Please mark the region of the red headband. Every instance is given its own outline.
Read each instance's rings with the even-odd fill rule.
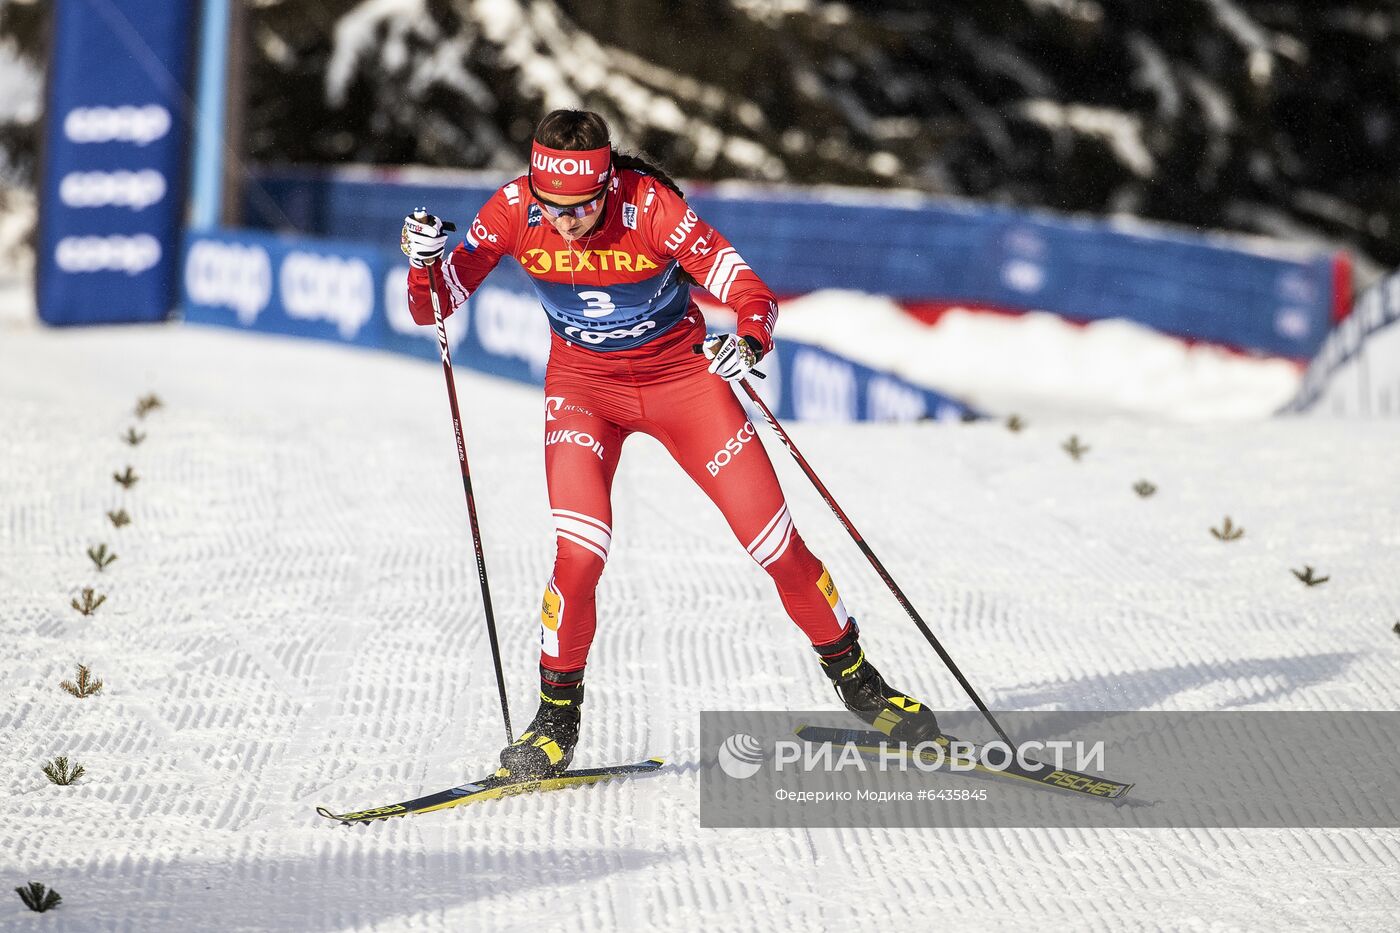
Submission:
[[[532,145],[530,169],[530,180],[535,189],[543,196],[573,197],[593,193],[606,183],[610,169],[611,146],[605,146],[590,150],[556,150],[535,141]]]

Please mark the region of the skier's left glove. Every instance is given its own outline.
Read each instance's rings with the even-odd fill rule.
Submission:
[[[733,333],[722,335],[710,335],[705,338],[702,349],[705,356],[712,361],[708,371],[731,383],[741,380],[748,376],[763,356],[762,346],[757,339],[751,336],[741,337]]]

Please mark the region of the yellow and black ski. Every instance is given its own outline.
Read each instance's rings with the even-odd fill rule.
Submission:
[[[659,757],[636,763],[596,768],[567,770],[549,777],[534,779],[518,779],[496,773],[486,778],[400,803],[336,815],[323,807],[316,808],[319,815],[346,825],[370,823],[374,821],[439,810],[504,797],[587,785],[618,778],[651,774],[661,768],[664,762]]]
[[[1115,781],[1067,769],[1060,769],[1034,761],[1023,762],[1013,757],[1002,766],[999,758],[994,768],[983,763],[984,756],[980,747],[972,746],[975,750],[975,765],[971,770],[979,774],[1019,781],[1063,791],[1108,799],[1125,797],[1134,785]],[[795,730],[799,737],[813,744],[853,745],[860,754],[880,754],[882,747],[898,747],[897,743],[881,732],[874,730],[850,729],[804,725]],[[935,741],[946,748],[950,742],[961,742],[955,737],[943,734]],[[923,753],[926,761],[937,761],[932,751]]]

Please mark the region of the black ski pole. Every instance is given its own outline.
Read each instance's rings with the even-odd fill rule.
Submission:
[[[485,613],[485,617],[508,744],[514,743],[498,639],[488,581],[483,547],[475,505],[453,372],[449,345],[439,298],[437,293],[434,266],[430,264],[427,268],[436,331],[442,361],[470,524]],[[455,225],[444,221],[442,231],[455,231]],[[427,215],[414,214],[417,219],[425,219]]]
[[[739,383],[749,398],[757,407],[771,428],[779,438],[898,601],[979,709],[1008,748],[1014,748],[1013,743],[949,654],[919,614],[825,486],[787,433],[747,380],[743,379]]]

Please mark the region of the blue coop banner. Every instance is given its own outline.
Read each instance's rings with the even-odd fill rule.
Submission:
[[[904,304],[960,305],[1016,312],[1042,309],[1079,322],[1126,317],[1168,335],[1305,361],[1314,355],[1344,300],[1350,269],[1333,252],[1249,238],[1197,234],[1146,223],[1067,217],[978,204],[864,192],[824,193],[747,188],[721,191],[698,188],[688,200],[700,216],[722,231],[780,297],[833,288],[888,296]],[[389,171],[278,169],[259,173],[260,201],[248,200],[246,214],[253,226],[273,225],[261,203],[279,204],[277,227],[380,243],[396,235],[407,205],[434,204],[444,216],[469,219],[495,190],[499,180],[467,175],[408,182]]]
[[[407,306],[408,265],[399,251],[348,241],[276,235],[239,228],[187,233],[182,281],[185,319],[189,322],[345,343],[436,360],[439,352],[434,328],[415,324]],[[754,383],[778,417],[815,420],[878,421],[961,420],[975,415],[968,407],[949,397],[812,346],[781,339],[759,367],[767,377]],[[551,329],[526,275],[512,260],[500,264],[491,276],[445,324],[455,363],[499,377],[542,385],[551,347]]]
[[[188,95],[197,4],[161,0],[56,0],[47,97],[37,264],[37,306],[41,319],[52,325],[163,320],[175,306],[186,158]]]

